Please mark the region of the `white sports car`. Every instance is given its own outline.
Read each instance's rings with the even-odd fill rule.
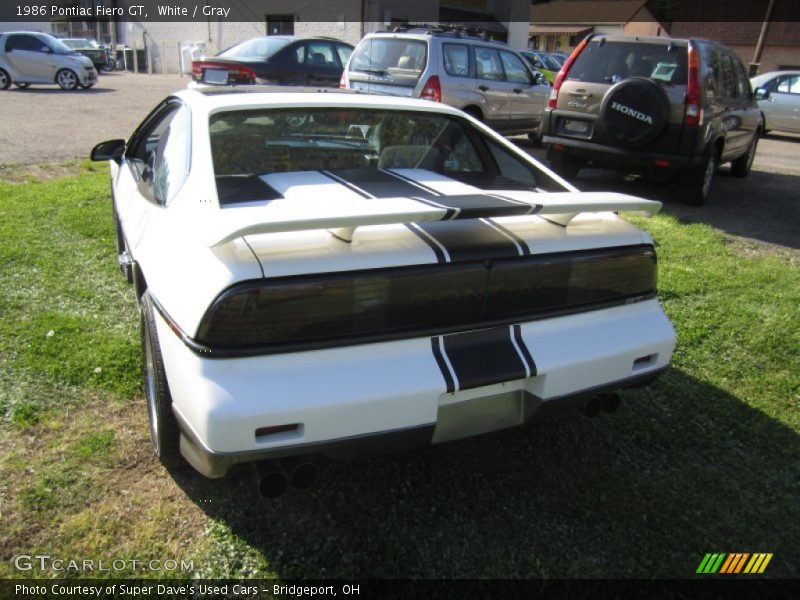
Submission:
[[[184,459],[206,477],[221,477],[237,462],[255,462],[263,493],[276,496],[291,480],[298,488],[311,483],[314,471],[303,458],[318,452],[340,457],[400,450],[519,425],[544,408],[583,405],[589,414],[616,408],[616,390],[646,384],[668,366],[675,344],[674,330],[656,298],[656,257],[651,237],[617,215],[616,210],[657,213],[661,203],[613,193],[581,193],[489,128],[454,108],[425,101],[342,92],[315,93],[253,87],[241,89],[183,90],[160,103],[128,140],[107,141],[93,148],[92,159],[109,160],[120,268],[134,285],[140,305],[145,387],[155,454],[168,467]]]

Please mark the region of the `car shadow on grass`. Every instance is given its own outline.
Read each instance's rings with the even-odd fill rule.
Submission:
[[[319,458],[320,481],[308,492],[291,491],[275,501],[258,497],[252,470],[242,464],[218,482],[187,474],[176,477],[183,489],[209,516],[228,526],[233,534],[260,552],[278,577],[633,577],[692,577],[705,552],[774,552],[768,575],[797,576],[800,553],[800,437],[788,427],[724,391],[672,368],[648,388],[625,392],[620,410],[591,419],[574,411],[523,427],[397,456],[342,462]]]

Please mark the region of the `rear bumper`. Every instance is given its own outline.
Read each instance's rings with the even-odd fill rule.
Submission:
[[[280,355],[224,359],[202,358],[185,346],[158,315],[158,331],[175,413],[182,431],[181,452],[194,468],[208,477],[221,477],[235,463],[320,452],[340,456],[387,453],[457,439],[519,425],[535,416],[580,403],[587,395],[644,384],[668,367],[675,343],[675,332],[656,299],[622,306],[521,324],[521,336],[537,367],[535,376],[449,392],[429,337]],[[257,436],[256,429],[297,423],[295,430]]]
[[[701,161],[701,155],[682,155],[647,152],[603,145],[559,136],[545,135],[542,142],[549,145],[558,145],[563,147],[559,152],[564,155],[582,160],[590,161],[599,167],[616,170],[672,170],[677,171],[684,170],[689,167],[699,165]],[[665,161],[670,164],[666,166],[657,166],[655,161]]]

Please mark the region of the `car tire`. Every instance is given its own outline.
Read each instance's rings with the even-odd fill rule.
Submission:
[[[178,426],[172,410],[172,400],[167,381],[157,333],[154,305],[149,293],[145,291],[141,298],[140,309],[140,320],[144,385],[144,391],[148,409],[152,447],[157,458],[168,470],[183,466],[183,460],[180,454],[179,445],[180,435]]]
[[[544,117],[535,131],[528,133],[528,139],[534,147],[539,148],[542,146],[543,131],[544,123]]]
[[[4,90],[9,87],[11,83],[11,79],[8,73],[4,70],[0,68],[0,90]]]
[[[712,146],[706,153],[701,166],[696,169],[690,174],[687,201],[690,205],[697,206],[703,206],[708,200],[712,190],[717,168],[719,167],[720,151],[716,146]]]
[[[553,152],[552,150],[548,150],[547,159],[552,170],[565,179],[570,180],[576,179],[580,171],[581,167],[580,163],[574,159],[566,156],[560,152]]]
[[[628,148],[638,148],[651,143],[660,137],[667,129],[670,113],[670,101],[664,89],[652,80],[639,77],[632,77],[619,82],[608,90],[601,104],[597,121],[607,137],[616,144]]]
[[[483,116],[482,112],[477,108],[471,106],[463,109],[463,113],[464,112],[480,122],[483,122]]]
[[[57,72],[55,80],[56,82],[63,90],[70,91],[74,90],[78,87],[79,81],[77,74],[70,69],[62,69]]]
[[[734,176],[742,178],[746,177],[749,173],[751,169],[760,136],[760,129],[757,129],[751,142],[745,154],[731,162],[731,172]]]

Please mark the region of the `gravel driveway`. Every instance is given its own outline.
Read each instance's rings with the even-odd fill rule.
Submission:
[[[109,139],[129,137],[133,130],[157,103],[170,93],[185,87],[191,79],[172,75],[151,75],[115,72],[100,74],[98,83],[89,90],[64,91],[56,86],[34,85],[24,90],[13,87],[0,93],[3,110],[0,120],[0,165],[42,163],[78,157],[88,157],[92,147],[97,143]]]
[[[186,87],[190,79],[171,75],[136,75],[129,73],[101,74],[98,84],[90,90],[65,92],[54,86],[32,86],[26,90],[13,88],[1,93],[3,112],[0,122],[0,165],[46,163],[79,157],[87,157],[95,144],[106,139],[126,138],[156,104],[171,92]],[[623,178],[618,174],[589,169],[582,171],[575,183],[580,189],[616,191],[662,200],[666,211],[688,221],[701,221],[727,232],[745,244],[756,243],[756,251],[788,253],[794,259],[800,258],[800,160],[800,135],[778,134],[761,139],[751,175],[744,180],[727,175],[727,166],[721,170],[708,204],[703,207],[691,207],[682,202],[683,191],[677,187],[657,184],[642,178]],[[524,138],[515,138],[516,142],[533,156],[544,160],[544,150],[531,148]]]

